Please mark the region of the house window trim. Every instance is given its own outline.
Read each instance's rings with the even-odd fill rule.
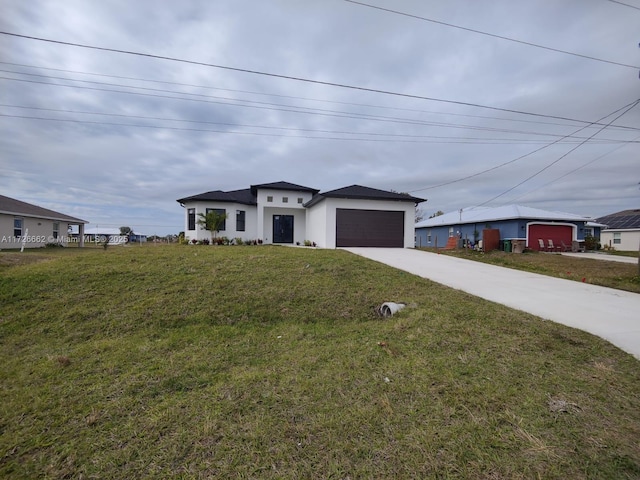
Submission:
[[[59,237],[60,222],[53,222],[52,227],[53,225],[52,236],[54,240],[57,240]]]
[[[190,231],[195,231],[196,229],[196,219],[195,221],[196,213],[196,209],[194,208],[188,208],[187,211],[187,230]]]
[[[612,232],[613,236],[613,242],[611,242],[615,245],[617,245],[621,244],[621,232]]]
[[[222,208],[206,208],[206,210],[205,214],[207,214],[213,211],[214,211],[222,215],[226,215],[226,209]],[[226,231],[226,218],[222,223],[220,227],[219,231]]]
[[[245,232],[246,230],[246,211],[242,210],[237,210],[236,213],[236,231],[241,232]]]
[[[24,218],[22,217],[14,217],[14,237],[18,238],[22,236],[24,228]]]

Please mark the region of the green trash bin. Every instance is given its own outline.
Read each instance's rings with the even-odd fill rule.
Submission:
[[[504,240],[504,248],[505,252],[512,252],[512,241],[510,240]]]

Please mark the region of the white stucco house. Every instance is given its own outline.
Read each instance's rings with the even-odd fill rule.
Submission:
[[[0,195],[0,249],[21,248],[34,248],[44,246],[48,243],[56,243],[67,245],[70,239],[68,232],[71,225],[76,225],[82,233],[87,221],[12,198]],[[83,233],[79,241],[79,246],[83,246]]]
[[[329,248],[363,246],[414,248],[414,222],[416,205],[426,200],[404,194],[355,185],[322,193],[317,189],[281,181],[272,183],[253,185],[246,189],[229,191],[216,190],[185,197],[177,200],[184,209],[185,217],[185,237],[188,241],[210,239],[210,233],[198,225],[198,214],[216,210],[228,216],[218,235],[232,239],[240,237],[245,241],[260,240],[266,244],[302,244],[306,241],[314,242],[318,247]]]
[[[620,251],[637,251],[640,247],[640,209],[631,209],[618,212],[598,218],[596,221],[607,226],[601,231],[600,238],[601,245],[614,248]]]

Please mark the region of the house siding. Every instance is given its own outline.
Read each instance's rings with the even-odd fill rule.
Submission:
[[[306,211],[303,205],[312,199],[312,193],[304,191],[284,190],[263,188],[259,188],[256,193],[257,205],[257,229],[259,236],[265,244],[273,243],[273,215],[292,215],[294,218],[294,244],[297,242],[304,243],[306,232]],[[302,198],[302,202],[298,203],[298,198]],[[268,201],[270,196],[273,201]],[[287,201],[283,201],[286,197]]]
[[[640,229],[631,229],[627,230],[617,229],[608,229],[606,230],[602,230],[600,234],[600,241],[602,246],[607,246],[612,247],[619,251],[638,251],[640,248]],[[620,233],[620,243],[614,243],[614,233]]]
[[[244,241],[257,239],[256,221],[257,215],[256,207],[244,204],[223,202],[216,202],[198,201],[185,204],[185,212],[190,208],[195,208],[196,222],[194,231],[189,229],[188,220],[188,213],[185,214],[185,237],[187,241],[209,239],[212,237],[211,233],[199,225],[197,223],[200,213],[206,214],[207,209],[224,209],[228,215],[226,222],[225,229],[218,232],[218,237],[227,237],[231,239],[238,237]],[[245,211],[245,231],[236,231],[236,212],[239,210]]]
[[[320,239],[316,241],[315,237],[308,239],[316,242],[320,246],[326,248],[336,248],[336,212],[338,208],[370,210],[400,211],[405,213],[404,232],[404,248],[413,248],[414,244],[414,231],[415,205],[411,202],[406,202],[379,200],[327,198],[310,208],[309,217],[311,223],[310,234],[317,233]],[[324,228],[325,235],[320,235]]]
[[[9,249],[22,248],[23,244],[21,239],[14,238],[14,218],[23,218],[22,236],[26,236],[25,248],[36,248],[45,246],[48,243],[58,243],[67,246],[69,236],[68,231],[69,223],[64,221],[25,216],[17,214],[0,214],[0,249]],[[58,223],[58,238],[54,239],[54,223]]]
[[[533,224],[556,225],[567,225],[573,228],[574,240],[584,241],[584,226],[585,222],[552,222],[541,219],[511,219],[507,220],[490,221],[477,223],[462,223],[416,228],[416,247],[436,247],[440,248],[444,247],[449,237],[449,230],[452,226],[454,235],[459,235],[463,239],[467,239],[475,244],[474,235],[474,231],[478,232],[478,240],[482,240],[482,230],[487,229],[498,229],[500,232],[500,240],[528,240],[529,226]],[[429,230],[431,234],[431,240],[428,240]],[[532,240],[537,243],[537,238]]]

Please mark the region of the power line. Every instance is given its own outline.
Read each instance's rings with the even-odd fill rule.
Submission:
[[[120,76],[101,73],[89,72],[48,67],[0,61],[0,64],[22,67],[94,76],[146,82],[190,87],[213,90],[219,90],[231,92],[273,97],[293,99],[342,105],[383,109],[390,110],[406,111],[420,113],[455,116],[525,123],[533,123],[547,125],[567,126],[567,123],[544,122],[536,120],[530,120],[511,118],[456,113],[390,106],[331,100],[297,96],[242,90],[209,86],[159,80],[148,79],[137,77]],[[624,129],[635,129],[634,127],[620,126],[616,126],[613,128]],[[592,123],[588,121],[576,119],[570,120],[579,123]],[[20,72],[5,70],[7,72],[16,73],[26,75],[34,75]],[[75,81],[81,80],[69,79]]]
[[[298,129],[304,131],[347,135],[365,135],[390,138],[357,138],[302,135],[290,135],[271,133],[253,132],[177,127],[158,125],[123,123],[44,117],[0,113],[0,117],[66,123],[141,128],[164,130],[242,135],[302,139],[373,142],[396,143],[422,143],[492,145],[533,144],[543,142],[534,140],[520,139],[503,139],[468,137],[455,137],[420,135],[409,135],[359,132],[321,131]],[[614,140],[604,140],[597,143],[618,143]],[[111,115],[100,113],[91,113],[97,115]],[[192,122],[187,120],[173,120],[183,122]],[[431,140],[412,140],[412,138],[425,139]],[[194,123],[216,123],[214,122],[193,122]],[[153,118],[151,117],[139,117],[131,116],[135,118]],[[255,128],[279,128],[277,127],[259,127]],[[299,130],[286,128],[284,130]],[[31,107],[16,107],[20,108],[33,108]],[[576,140],[568,143],[575,143]],[[627,144],[627,141],[620,141]],[[157,118],[157,120],[166,120]],[[165,119],[171,121],[174,119]]]
[[[406,13],[361,2],[353,0],[343,0],[343,1],[354,4],[382,11],[412,18],[436,24],[458,29],[503,40],[543,49],[555,52],[569,55],[600,62],[635,69],[640,69],[640,66],[626,64],[577,53],[555,48],[516,39],[469,28],[416,15]]]
[[[585,143],[607,127],[603,126],[596,132],[561,156],[532,175],[528,177],[519,183],[496,196],[478,205],[479,207],[487,204],[506,194],[530,180],[557,163],[574,151],[579,148]],[[630,104],[621,108],[626,109],[612,120],[608,124],[612,123],[624,115],[633,108],[640,103],[640,98]],[[602,120],[620,111],[620,108],[614,112],[600,119]]]
[[[55,44],[95,50],[143,57],[222,69],[239,72],[265,76],[334,87],[387,95],[422,100],[454,104],[524,115],[570,121],[577,120],[560,116],[546,115],[518,110],[484,105],[475,103],[442,99],[437,98],[391,91],[326,81],[316,80],[286,75],[228,66],[152,54],[90,45],[56,40],[1,31],[0,34],[10,36]]]
[[[328,116],[333,117],[383,122],[435,127],[520,134],[550,137],[561,135],[547,133],[490,127],[483,127],[475,125],[455,124],[444,122],[428,122],[420,120],[341,111],[305,107],[267,102],[256,102],[247,100],[177,91],[150,88],[83,80],[72,79],[35,74],[21,73],[17,74],[43,78],[87,83],[95,85],[121,87],[147,91],[177,94],[195,98],[189,98],[166,95],[144,93],[124,90],[116,90],[103,88],[45,82],[7,77],[0,77],[0,79],[53,86],[93,90],[115,93],[173,99],[178,100],[194,101],[240,107],[271,110],[302,114]],[[629,129],[637,130],[637,128],[625,127]],[[244,102],[239,104],[234,102]]]
[[[537,192],[558,181],[588,166],[622,148],[627,145],[620,145],[615,148],[601,155],[586,163],[581,165],[574,169],[569,171],[539,187],[524,193],[514,198],[512,201],[516,200],[531,194]],[[640,140],[640,136],[638,136],[633,139],[636,140]]]
[[[607,0],[610,2],[625,6],[633,9],[640,10],[640,7],[635,6],[616,0]]]
[[[407,193],[412,193],[429,190],[461,182],[484,174],[498,169],[521,160],[558,143],[565,139],[573,136],[592,125],[587,125],[559,139],[516,158],[482,171],[453,180],[435,185],[423,188],[411,190]],[[618,117],[613,120],[589,137],[580,142],[578,146],[568,152],[553,163],[556,163],[574,150],[588,141],[600,132],[606,128],[618,118],[635,106],[640,100],[639,99],[601,118],[598,122],[628,107],[630,107]],[[483,205],[507,193],[523,183],[534,177],[534,175],[515,187],[492,199],[480,205]],[[540,173],[554,164],[552,164],[547,167],[536,174]]]

